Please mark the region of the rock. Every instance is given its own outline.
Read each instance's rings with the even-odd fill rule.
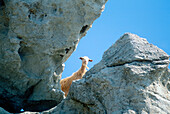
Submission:
[[[164,51],[153,45],[148,43],[147,40],[136,35],[130,33],[126,33],[113,45],[104,53],[102,60],[89,71],[86,74],[83,79],[73,82],[69,93],[67,98],[62,101],[58,106],[51,110],[47,113],[53,114],[72,113],[76,114],[81,113],[87,113],[124,114],[166,114],[170,113],[170,70],[168,69],[169,61],[169,56]]]
[[[18,113],[22,108],[26,111],[43,111],[51,108],[55,106],[62,101],[63,97],[63,93],[60,89],[59,83],[61,74],[64,68],[63,64],[68,58],[76,48],[79,41],[86,33],[91,26],[94,20],[98,18],[103,10],[105,2],[108,0],[47,0],[0,0],[0,89],[0,106],[10,112]]]
[[[0,107],[0,114],[11,114],[5,110],[4,109]]]

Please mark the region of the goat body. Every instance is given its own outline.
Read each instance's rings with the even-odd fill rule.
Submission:
[[[89,68],[87,67],[88,61],[92,62],[92,60],[87,57],[82,57],[80,58],[82,61],[82,65],[80,69],[76,72],[72,74],[72,76],[66,78],[61,80],[60,82],[61,86],[61,89],[64,93],[65,91],[65,98],[67,96],[71,85],[73,80],[83,79],[81,78],[85,75],[86,71],[86,68]]]
[[[66,97],[68,93],[73,80],[75,80],[82,79],[82,78],[86,72],[86,66],[82,66],[78,71],[72,74],[72,76],[66,78],[61,80],[60,82],[61,86],[61,89],[64,93],[65,91],[65,95]]]

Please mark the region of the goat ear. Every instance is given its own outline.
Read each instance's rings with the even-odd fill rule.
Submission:
[[[94,61],[90,59],[89,59],[90,62]]]
[[[83,58],[81,56],[79,59],[83,60]]]

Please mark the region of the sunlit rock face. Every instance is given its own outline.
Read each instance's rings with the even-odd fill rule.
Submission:
[[[73,113],[75,114],[82,113],[89,114],[87,113],[116,114],[166,114],[170,113],[170,72],[168,68],[169,62],[169,56],[162,50],[155,46],[151,44],[145,39],[138,36],[130,33],[126,33],[113,45],[107,50],[105,52],[101,61],[97,64],[89,71],[86,74],[83,79],[73,82],[69,92],[68,97],[64,100],[55,108],[47,112],[50,113],[56,114],[69,113]]]
[[[94,20],[99,17],[104,8],[104,4],[105,4],[107,0],[0,0],[0,89],[0,106],[10,112],[20,112],[21,108],[27,111],[41,111],[49,109],[55,106],[62,101],[63,97],[63,93],[60,89],[59,80],[64,67],[62,64],[64,63],[76,48],[79,41],[86,33],[86,32],[91,26]]]

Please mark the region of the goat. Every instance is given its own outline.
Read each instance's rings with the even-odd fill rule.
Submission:
[[[60,82],[61,86],[61,90],[65,93],[65,98],[67,96],[71,85],[73,80],[75,80],[82,79],[82,78],[85,74],[87,70],[86,69],[86,68],[89,69],[87,66],[88,62],[92,62],[93,60],[90,59],[86,56],[82,57],[79,58],[82,60],[82,65],[80,69],[76,72],[73,73],[72,76],[66,78],[61,80]]]

